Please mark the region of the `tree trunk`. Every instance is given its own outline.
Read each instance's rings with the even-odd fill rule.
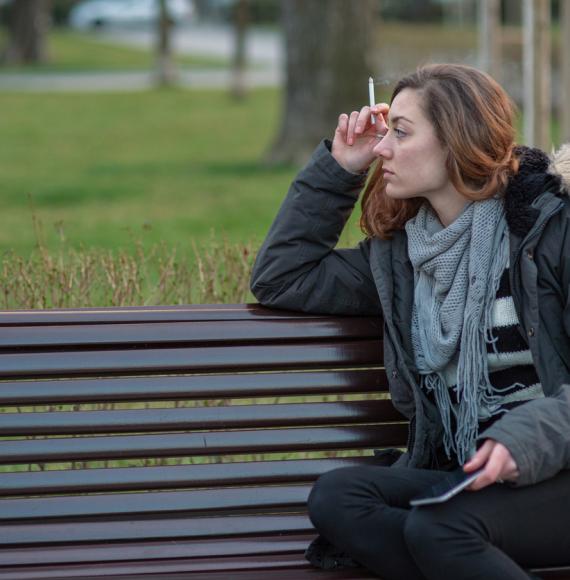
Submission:
[[[550,131],[551,113],[551,71],[550,0],[524,0],[524,38],[523,51],[524,73],[524,136],[526,145],[538,147],[549,152],[552,144]]]
[[[236,99],[244,99],[246,92],[246,38],[249,21],[249,0],[238,0],[235,7],[234,20],[234,55],[232,67],[232,75],[231,94]]]
[[[480,68],[487,72],[497,80],[500,81],[501,64],[501,41],[500,0],[480,0],[479,5],[479,64]]]
[[[478,9],[478,5],[481,0],[457,0],[453,1],[449,1],[442,4],[443,19],[445,23],[461,27],[465,26],[476,19],[476,13]]]
[[[369,76],[375,76],[376,71],[371,70],[371,46],[374,22],[374,0],[360,0],[353,2],[342,0],[281,0],[281,6],[286,48],[286,82],[284,106],[280,131],[267,157],[268,163],[303,163],[321,139],[326,136],[332,136],[340,113],[359,109],[368,102],[367,82]]]
[[[562,143],[566,143],[570,142],[570,102],[569,98],[570,94],[570,0],[561,0],[561,9],[560,26],[562,39],[561,40],[561,69],[562,88],[561,93],[562,97],[560,105],[562,109],[561,122],[561,139]]]
[[[177,75],[172,53],[172,44],[171,31],[173,24],[168,12],[166,0],[159,0],[158,34],[157,53],[157,83],[161,86],[169,86],[175,84],[177,79]]]
[[[511,26],[520,24],[522,20],[522,5],[521,0],[502,0],[502,4],[503,20],[505,24]]]
[[[9,26],[9,35],[7,47],[3,56],[3,61],[8,64],[35,64],[47,62],[48,58],[48,51],[47,40],[51,22],[50,17],[51,0],[17,0],[12,4]]]

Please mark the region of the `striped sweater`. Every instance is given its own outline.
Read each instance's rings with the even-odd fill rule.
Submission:
[[[488,343],[487,348],[489,379],[493,387],[500,390],[501,401],[491,409],[479,408],[479,434],[512,408],[534,399],[545,397],[527,344],[520,331],[519,322],[510,288],[508,264],[502,275],[492,311],[492,335],[495,339],[494,344]],[[458,352],[452,363],[448,366],[444,375],[449,387],[452,405],[458,404],[456,391]],[[435,404],[434,392],[427,392],[427,398]],[[452,413],[452,428],[455,429],[454,418]]]

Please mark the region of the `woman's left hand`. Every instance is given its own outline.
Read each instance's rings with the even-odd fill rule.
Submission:
[[[517,465],[508,449],[500,443],[491,439],[487,439],[474,455],[463,467],[465,472],[470,473],[484,467],[484,471],[477,478],[467,489],[474,491],[481,489],[496,482],[509,481],[513,481],[517,479],[519,475]]]

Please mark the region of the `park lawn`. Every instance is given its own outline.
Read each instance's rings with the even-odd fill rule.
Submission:
[[[0,67],[0,80],[2,72],[11,72],[27,73],[48,72],[63,73],[80,71],[85,72],[131,70],[147,70],[154,66],[155,58],[153,51],[141,48],[127,46],[104,39],[92,32],[76,32],[72,30],[56,28],[50,33],[49,42],[50,62],[42,65],[21,67],[21,66]],[[175,59],[178,65],[184,68],[221,68],[230,66],[226,59],[215,57],[180,55],[176,55]],[[4,30],[0,29],[0,46],[4,46],[6,34]]]
[[[25,256],[36,244],[31,210],[42,224],[43,239],[48,247],[57,247],[62,234],[70,247],[103,248],[130,247],[135,239],[150,244],[161,242],[181,248],[207,240],[213,231],[216,236],[226,235],[229,241],[261,240],[272,222],[297,167],[266,168],[261,161],[277,130],[281,95],[276,89],[255,90],[244,102],[232,101],[225,91],[158,90],[138,93],[0,94],[0,164],[2,179],[0,206],[3,223],[0,233],[0,251],[11,249]],[[346,236],[351,244],[359,238],[355,212]]]
[[[0,93],[0,163],[1,173],[0,212],[4,219],[0,233],[0,251],[11,249],[26,256],[37,244],[32,214],[42,223],[43,241],[51,248],[58,246],[62,234],[69,247],[105,248],[132,247],[135,239],[150,244],[162,242],[185,249],[193,241],[200,244],[215,236],[226,235],[230,242],[260,241],[267,231],[298,167],[265,167],[262,158],[277,133],[280,111],[280,92],[272,89],[254,90],[244,102],[233,101],[224,90],[187,91],[174,89],[132,93],[70,93],[60,94]],[[352,245],[361,237],[357,224],[359,210],[353,213],[340,245]],[[557,143],[558,123],[553,123],[553,133]]]

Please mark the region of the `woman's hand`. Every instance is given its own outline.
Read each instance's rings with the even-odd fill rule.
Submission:
[[[508,480],[513,481],[517,479],[519,475],[517,466],[508,449],[500,443],[488,438],[475,454],[463,467],[466,473],[470,473],[484,467],[484,471],[467,489],[474,491],[481,489],[496,482],[500,483]]]
[[[389,104],[381,103],[372,107],[366,106],[362,108],[360,112],[354,110],[349,116],[345,114],[340,114],[332,145],[332,155],[343,168],[352,173],[357,173],[367,170],[376,157],[372,152],[379,139],[388,132],[387,119]],[[376,118],[376,123],[372,125],[371,120],[372,113]]]

